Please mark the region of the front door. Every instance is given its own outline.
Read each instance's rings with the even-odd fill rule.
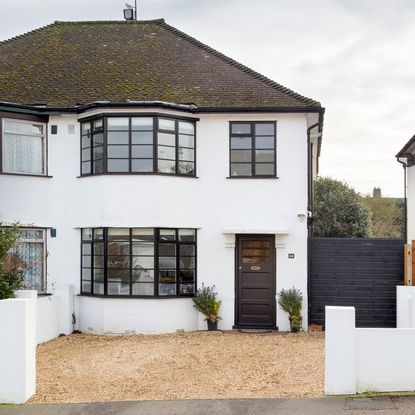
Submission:
[[[272,235],[241,235],[236,238],[236,316],[235,327],[258,328],[275,328],[276,323],[275,283],[276,279],[275,254],[275,237]]]

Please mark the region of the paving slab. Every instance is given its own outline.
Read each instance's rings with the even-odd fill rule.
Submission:
[[[339,415],[413,415],[415,411],[415,396],[405,397],[353,398],[336,397],[316,398],[305,399],[301,398],[248,399],[214,400],[185,400],[163,401],[131,401],[96,403],[59,404],[49,405],[0,405],[0,415],[134,415]]]

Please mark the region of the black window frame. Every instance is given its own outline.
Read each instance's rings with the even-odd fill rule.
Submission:
[[[119,227],[119,229],[129,229],[129,252],[127,256],[129,257],[129,294],[108,294],[108,282],[109,284],[108,274],[109,240],[108,229],[118,229],[116,227],[96,227],[94,228],[83,228],[80,230],[81,234],[80,259],[80,295],[89,296],[111,298],[137,298],[150,299],[185,298],[194,297],[197,291],[197,229],[193,228],[149,228],[145,227],[139,228],[129,228]],[[154,295],[138,295],[132,293],[133,280],[132,276],[133,266],[133,256],[132,252],[133,242],[133,229],[153,229],[154,255],[153,254],[154,263],[154,278],[153,282],[154,288]],[[160,295],[160,280],[159,249],[162,244],[175,244],[175,282],[171,284],[176,286],[176,293],[171,295]],[[95,293],[94,269],[94,252],[96,243],[103,243],[104,261],[103,294]],[[186,241],[180,240],[179,232],[189,230],[194,231],[194,241]],[[161,241],[160,232],[164,230],[175,231],[175,240],[171,240]],[[192,271],[194,276],[192,282],[183,282],[180,271]],[[194,258],[194,268],[189,268],[181,267],[181,258]],[[194,246],[194,255],[181,255],[181,246]],[[180,293],[180,284],[193,284],[193,293]],[[83,267],[83,256],[90,256],[90,267]],[[84,239],[83,230],[92,230],[92,239]],[[90,269],[90,280],[83,279],[83,269]],[[91,289],[87,291],[83,289],[83,281],[90,281]],[[84,255],[83,252],[84,245],[90,245],[90,254]],[[104,238],[100,239],[95,238],[95,232],[101,230]]]
[[[229,174],[228,178],[235,179],[241,178],[242,179],[274,179],[278,177],[277,174],[277,121],[273,120],[267,121],[262,120],[260,121],[229,121]],[[261,124],[274,124],[273,145],[274,157],[273,162],[256,162],[256,125]],[[251,137],[251,147],[245,150],[251,150],[251,162],[232,162],[232,137]],[[232,175],[232,164],[238,164],[250,164],[252,175]],[[256,174],[256,164],[274,164],[273,174]],[[251,132],[249,133],[232,133],[232,125],[249,124]],[[262,135],[270,137],[270,135]]]
[[[79,121],[81,125],[80,132],[80,177],[85,177],[101,175],[154,175],[173,176],[197,178],[197,124],[198,118],[173,116],[169,114],[151,113],[108,113],[104,113],[93,116],[84,118]],[[128,159],[128,171],[123,172],[119,171],[108,171],[108,118],[129,118],[128,135]],[[132,118],[153,118],[153,126],[152,130],[145,130],[153,133],[153,140],[151,145],[153,149],[153,166],[151,171],[136,172],[132,171],[132,160],[146,159],[151,160],[151,158],[140,157],[132,157],[132,151],[133,147],[132,140]],[[167,133],[174,134],[175,138],[175,173],[158,171],[158,133]],[[180,137],[179,124],[181,122],[192,123],[194,130],[194,134],[183,134],[193,137],[194,144],[194,148],[182,147],[193,151],[193,161],[186,161],[193,164],[193,172],[190,174],[179,172],[179,164],[185,162],[179,159]],[[103,119],[103,170],[99,172],[94,172],[93,143],[93,130],[92,128],[94,121]],[[89,163],[89,171],[84,173],[82,169],[84,164],[83,157],[83,148],[82,144],[83,136],[83,123],[90,123],[91,147],[83,147],[90,150],[89,159],[84,163]],[[161,119],[170,120],[174,122],[175,128],[174,132],[162,129],[158,126]]]

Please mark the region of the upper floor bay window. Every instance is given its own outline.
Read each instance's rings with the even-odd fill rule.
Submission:
[[[21,229],[19,239],[9,253],[9,257],[11,261],[15,261],[23,273],[23,289],[36,290],[40,293],[46,293],[46,230],[42,229],[35,229],[29,228],[27,229]]]
[[[194,294],[196,281],[196,229],[146,228],[89,228],[82,229],[81,266],[82,270],[81,279],[81,293],[90,295],[121,296],[163,297],[189,296]]]
[[[276,122],[264,122],[230,122],[230,177],[276,177]]]
[[[2,172],[7,173],[41,175],[46,175],[46,125],[45,123],[3,118],[1,128],[2,132],[1,136],[2,164]]]
[[[81,128],[81,175],[89,175],[109,173],[129,173],[133,174],[148,173],[154,173],[174,175],[195,176],[195,122],[158,116],[133,116],[129,117],[121,116],[109,116],[82,122]]]

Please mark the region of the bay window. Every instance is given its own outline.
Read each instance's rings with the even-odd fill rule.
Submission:
[[[146,228],[91,228],[82,230],[81,265],[81,293],[92,295],[119,296],[158,297],[186,296],[193,295],[195,291],[196,277],[196,230],[192,229]]]
[[[106,116],[82,122],[81,128],[81,175],[128,173],[131,174],[150,173],[189,176],[195,176],[195,120],[182,120],[158,116]]]

